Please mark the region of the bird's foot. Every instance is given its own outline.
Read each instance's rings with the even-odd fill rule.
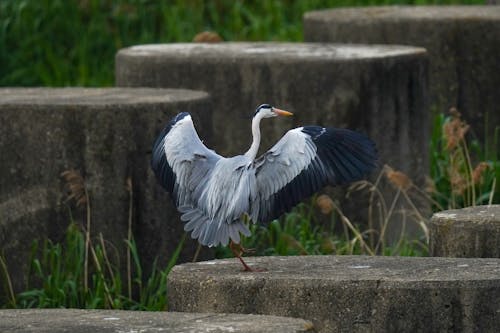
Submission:
[[[255,271],[249,266],[248,266],[242,258],[241,256],[237,256],[237,257],[240,261],[244,268],[241,270],[245,272],[250,272]]]
[[[240,257],[236,257],[239,259],[243,266],[242,272],[263,272],[267,271],[266,269],[257,267],[255,269],[255,267],[253,268],[247,265],[244,260]]]
[[[241,244],[237,244],[231,241],[229,246],[235,257],[239,259],[239,260],[243,266],[243,267],[242,271],[247,272],[261,272],[265,271],[265,269],[257,268],[252,268],[246,264],[247,263],[243,260],[242,255],[245,253],[250,253],[255,252],[255,249],[247,249],[241,246]]]

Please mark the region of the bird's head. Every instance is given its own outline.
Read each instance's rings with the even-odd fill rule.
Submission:
[[[290,116],[294,115],[290,112],[276,108],[268,104],[260,104],[262,105],[258,106],[255,112],[254,117],[258,116],[261,118],[266,118],[275,117],[279,115],[282,116]]]

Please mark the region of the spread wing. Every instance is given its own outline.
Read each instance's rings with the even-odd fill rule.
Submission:
[[[203,187],[202,183],[208,179],[207,175],[211,172],[216,162],[222,157],[206,147],[199,138],[194,127],[191,116],[186,111],[175,116],[163,130],[156,140],[153,146],[151,166],[157,178],[166,191],[172,194],[176,205],[179,208],[185,205],[191,205],[193,200],[197,200]]]
[[[154,143],[151,164],[153,170],[162,186],[171,194],[178,209],[182,213],[181,219],[184,223],[184,231],[191,232],[191,237],[197,239],[202,245],[213,246],[220,244],[227,245],[230,239],[237,243],[241,242],[239,233],[249,236],[250,232],[242,221],[227,216],[232,211],[224,205],[225,199],[223,190],[216,192],[219,196],[207,198],[207,188],[211,194],[210,189],[221,187],[226,191],[230,191],[229,187],[224,188],[224,180],[228,180],[232,174],[224,175],[219,166],[218,175],[215,166],[219,162],[227,166],[226,170],[238,170],[238,161],[225,159],[206,147],[199,138],[196,132],[190,115],[185,112],[174,117],[161,133]],[[219,208],[223,206],[227,208],[219,214]],[[236,197],[234,203],[239,203]],[[215,214],[219,218],[214,218]]]
[[[377,164],[377,152],[374,143],[364,135],[347,129],[327,128],[316,126],[305,126],[288,131],[282,139],[267,152],[256,160],[256,168],[257,194],[252,205],[251,215],[254,222],[267,222],[278,217],[289,210],[303,199],[308,197],[327,185],[340,185],[361,179],[375,168]]]

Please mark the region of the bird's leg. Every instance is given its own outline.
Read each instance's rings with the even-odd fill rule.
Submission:
[[[234,255],[238,258],[244,267],[244,271],[253,271],[244,261],[241,256],[245,251],[245,249],[239,244],[234,243],[231,239],[230,245],[229,246]]]
[[[241,245],[241,243],[239,244],[238,245],[241,252],[241,255],[245,253],[249,253],[251,254],[256,252],[256,249],[254,248],[246,248]],[[242,214],[241,219],[245,222],[249,222],[251,218],[250,217],[247,213],[243,213],[245,214]],[[231,242],[232,244],[232,239]]]

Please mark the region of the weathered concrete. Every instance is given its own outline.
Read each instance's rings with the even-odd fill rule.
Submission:
[[[309,42],[359,43],[380,44],[399,44],[420,46],[428,49],[430,60],[430,86],[431,104],[436,106],[439,111],[447,112],[450,107],[457,107],[471,125],[476,136],[482,140],[486,132],[491,140],[493,129],[500,124],[500,96],[497,91],[500,84],[500,62],[498,58],[500,51],[500,7],[496,6],[388,6],[384,7],[343,8],[310,12],[304,15],[304,39]]]
[[[108,88],[98,89],[66,88],[39,88],[29,89],[19,88],[14,89],[0,89],[0,175],[0,249],[5,254],[15,289],[19,292],[23,286],[32,240],[48,237],[56,241],[61,239],[70,219],[70,204],[65,204],[64,182],[60,176],[61,172],[73,168],[80,170],[85,179],[90,194],[92,235],[103,233],[104,238],[115,245],[108,248],[110,257],[114,259],[116,250],[124,256],[129,214],[129,194],[126,188],[126,177],[131,177],[133,185],[133,232],[138,245],[144,270],[148,268],[157,255],[162,263],[170,257],[182,233],[182,225],[168,196],[158,184],[149,166],[152,142],[173,115],[180,111],[191,111],[198,122],[200,133],[210,136],[210,102],[207,93],[184,90]],[[72,209],[73,219],[78,222],[84,221],[84,209]],[[196,245],[193,241],[187,246],[183,256],[191,259]]]
[[[420,48],[392,46],[369,46],[327,45],[296,43],[219,43],[215,44],[173,44],[136,46],[120,50],[116,57],[116,84],[121,86],[179,87],[204,90],[210,92],[214,102],[214,146],[219,153],[226,155],[240,154],[248,149],[251,142],[250,120],[242,116],[251,116],[260,103],[269,103],[296,113],[292,119],[276,119],[263,121],[263,149],[267,149],[294,125],[317,124],[327,126],[346,127],[364,132],[376,141],[380,151],[382,163],[388,163],[418,179],[428,172],[428,159],[429,117],[426,98],[427,80],[427,64],[425,51]]]
[[[431,256],[447,257],[500,258],[500,205],[493,205],[489,206],[479,206],[460,209],[443,211],[434,214],[429,224],[430,240],[430,252]]]
[[[319,332],[496,332],[500,326],[500,259],[439,258],[340,256],[302,256],[298,257],[269,257],[247,258],[247,264],[267,270],[263,272],[241,272],[241,264],[234,259],[219,260],[175,266],[168,279],[169,305],[173,311],[250,313],[297,317],[311,320]]]
[[[194,333],[211,332],[218,333],[227,332],[283,333],[296,332],[315,332],[311,323],[301,319],[272,316],[232,314],[207,314],[164,312],[126,311],[96,310],[58,309],[33,309],[31,310],[0,310],[0,331],[12,333],[31,332],[64,333],[62,332],[82,333],[139,332],[143,333],[156,332]]]

